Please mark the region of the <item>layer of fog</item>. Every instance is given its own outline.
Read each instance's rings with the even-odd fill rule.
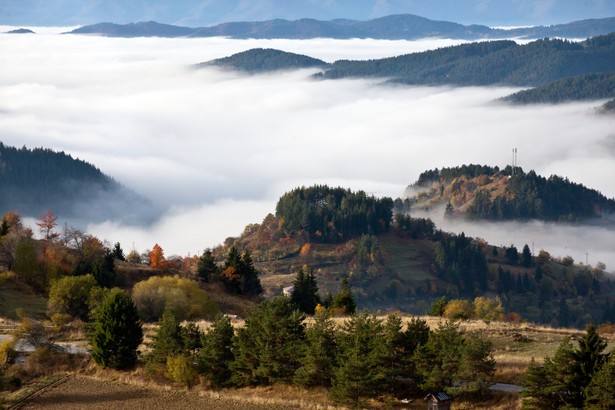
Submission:
[[[247,223],[259,223],[266,214],[274,211],[278,196],[298,186],[325,183],[396,197],[426,169],[472,163],[506,166],[513,146],[519,149],[519,165],[545,175],[561,174],[615,197],[612,177],[615,173],[615,135],[612,118],[597,116],[593,108],[599,103],[568,104],[555,107],[509,107],[492,101],[515,90],[510,88],[389,87],[369,80],[310,81],[310,70],[249,77],[212,70],[191,70],[189,65],[256,47],[270,47],[306,54],[329,61],[344,58],[377,58],[455,44],[453,40],[393,41],[357,40],[342,41],[316,40],[142,39],[121,39],[66,35],[6,35],[0,35],[3,63],[0,67],[0,138],[6,145],[54,148],[92,163],[125,185],[167,209],[158,222],[149,227],[119,226],[115,220],[87,228],[91,233],[142,251],[157,242],[169,253],[194,253],[223,241],[227,236],[239,234]]]
[[[547,250],[553,257],[560,258],[570,255],[577,263],[588,264],[594,267],[600,262],[605,263],[609,272],[615,272],[615,252],[613,248],[613,241],[615,237],[615,227],[612,223],[608,226],[594,226],[590,228],[580,224],[561,224],[534,220],[526,222],[485,222],[467,221],[460,218],[444,218],[444,208],[427,212],[415,211],[411,213],[414,217],[430,217],[440,229],[451,232],[464,233],[475,238],[484,238],[492,245],[506,247],[513,245],[521,252],[524,246],[528,245],[535,256],[542,250]]]

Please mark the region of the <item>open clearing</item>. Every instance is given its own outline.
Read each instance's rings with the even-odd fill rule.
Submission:
[[[196,392],[188,392],[174,389],[166,390],[95,379],[83,376],[69,377],[65,382],[41,391],[40,394],[26,401],[20,409],[52,409],[64,410],[69,408],[93,410],[101,410],[118,409],[128,410],[185,409],[227,409],[232,410],[239,409],[243,410],[281,408],[285,408],[279,405],[251,403],[224,397],[201,396]]]

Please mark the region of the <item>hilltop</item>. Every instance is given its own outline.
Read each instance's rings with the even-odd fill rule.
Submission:
[[[564,222],[582,222],[601,217],[602,222],[611,221],[610,216],[615,214],[615,199],[605,197],[599,192],[556,175],[546,178],[538,175],[533,171],[525,172],[517,166],[513,171],[510,166],[502,170],[497,167],[473,165],[459,167],[436,169],[422,173],[417,181],[408,187],[405,195],[410,200],[412,208],[423,208],[446,207],[446,213],[450,216],[463,216],[469,219],[504,220],[533,219]]]
[[[219,36],[242,39],[248,38],[267,39],[279,38],[298,39],[325,38],[343,39],[362,38],[385,39],[396,40],[400,39],[411,40],[422,38],[447,38],[473,40],[482,39],[516,38],[535,39],[547,37],[585,38],[615,31],[615,18],[589,19],[548,26],[536,26],[504,30],[481,25],[465,25],[448,21],[438,21],[411,14],[396,14],[364,21],[347,19],[321,20],[306,18],[295,20],[278,19],[262,21],[226,22],[211,26],[192,28],[159,23],[152,21],[125,24],[101,23],[84,26],[71,31],[70,34],[94,34],[112,37],[208,37]]]
[[[251,73],[268,72],[280,70],[286,70],[318,67],[322,68],[328,65],[324,61],[303,55],[272,49],[257,48],[238,53],[231,56],[214,60],[197,65],[198,68],[213,67],[226,68]]]

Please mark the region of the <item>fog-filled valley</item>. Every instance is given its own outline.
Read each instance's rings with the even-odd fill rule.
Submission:
[[[84,227],[95,236],[142,250],[160,242],[168,254],[195,254],[240,233],[247,224],[258,223],[269,213],[274,213],[276,201],[285,192],[302,185],[329,184],[397,198],[426,169],[473,163],[504,167],[511,162],[511,148],[518,148],[518,163],[525,171],[532,169],[545,177],[555,173],[598,190],[608,197],[615,197],[615,134],[612,117],[596,113],[601,101],[544,106],[514,106],[495,101],[520,89],[508,87],[418,87],[385,85],[379,80],[312,80],[313,69],[258,75],[245,75],[213,69],[193,69],[195,64],[256,47],[273,48],[308,55],[329,62],[341,59],[374,59],[458,44],[457,40],[384,41],[368,40],[269,40],[114,38],[57,34],[66,29],[42,30],[36,35],[0,35],[3,63],[0,69],[0,139],[5,145],[51,148],[85,160],[163,209],[154,224],[129,226],[114,220]],[[481,237],[497,245],[535,245],[535,253],[544,248],[556,256],[570,255],[579,262],[604,262],[610,272],[615,266],[614,229],[537,223],[457,224],[435,217],[438,227]]]

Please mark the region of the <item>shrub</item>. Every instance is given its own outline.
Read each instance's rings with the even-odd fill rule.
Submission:
[[[444,310],[443,316],[446,318],[456,320],[463,320],[472,318],[473,314],[473,309],[472,305],[469,301],[465,300],[457,299],[453,299],[447,303],[446,307]]]
[[[9,365],[13,363],[16,357],[15,344],[14,340],[10,340],[6,339],[0,343],[0,368],[5,368]]]
[[[144,281],[138,282],[133,289],[132,295],[140,316],[145,321],[155,321],[159,319],[166,308],[172,308],[178,321],[204,318],[208,319],[214,317],[217,309],[204,290],[200,288],[197,282],[188,279],[177,277],[166,277],[154,276]]]
[[[92,291],[98,288],[96,280],[92,274],[82,276],[69,276],[63,277],[53,282],[50,291],[48,305],[48,313],[51,317],[56,314],[67,314],[73,317],[88,321],[90,308],[89,303]]]
[[[183,355],[171,355],[167,357],[167,364],[166,377],[179,383],[185,384],[189,390],[194,384],[198,374],[197,373],[190,363],[187,357]]]

